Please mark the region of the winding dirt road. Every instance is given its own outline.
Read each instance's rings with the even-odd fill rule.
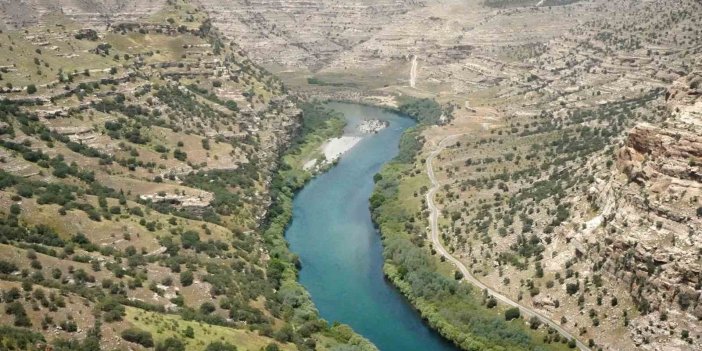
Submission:
[[[446,137],[441,140],[436,149],[431,152],[426,160],[426,172],[430,179],[432,186],[426,194],[426,199],[430,213],[429,219],[430,227],[430,237],[434,247],[439,253],[456,266],[463,275],[465,280],[482,290],[486,290],[492,296],[499,301],[510,306],[519,308],[522,316],[529,317],[535,316],[544,323],[548,325],[557,331],[562,335],[570,339],[575,339],[578,349],[585,351],[592,351],[585,345],[558,324],[547,317],[532,309],[512,300],[487,286],[474,277],[464,264],[448,252],[441,242],[439,235],[438,223],[439,213],[434,201],[435,194],[440,189],[440,184],[436,178],[433,168],[433,160],[452,140],[464,134],[454,134]]]

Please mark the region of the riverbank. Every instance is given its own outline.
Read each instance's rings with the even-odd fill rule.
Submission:
[[[372,222],[368,204],[374,185],[373,177],[383,166],[397,155],[402,133],[416,123],[404,116],[377,108],[345,103],[328,103],[329,107],[342,113],[347,120],[346,135],[360,135],[359,130],[364,121],[373,120],[385,121],[390,125],[377,133],[363,134],[363,140],[345,154],[335,165],[306,184],[293,200],[293,219],[286,231],[286,237],[291,251],[299,255],[302,268],[299,275],[299,281],[307,290],[323,318],[348,324],[358,333],[367,338],[383,351],[427,350],[438,351],[458,351],[453,346],[426,325],[416,311],[391,283],[386,280],[383,271],[382,244]]]
[[[376,178],[376,187],[371,200],[373,219],[378,227],[382,237],[385,261],[384,270],[387,277],[418,310],[431,327],[463,349],[468,350],[530,350],[534,349],[551,350],[569,350],[568,340],[549,328],[544,328],[532,323],[528,326],[522,318],[505,321],[504,313],[509,306],[493,303],[494,299],[468,284],[457,282],[461,277],[450,264],[441,259],[426,240],[427,229],[426,203],[421,201],[421,196],[430,185],[423,170],[423,160],[416,160],[422,146],[421,130],[437,120],[437,109],[426,102],[401,108],[420,121],[418,126],[405,132],[399,156],[382,170]]]
[[[315,103],[303,103],[303,125],[297,138],[285,154],[281,156],[279,170],[272,181],[271,190],[273,202],[269,211],[267,224],[263,235],[269,250],[269,257],[267,275],[277,283],[277,296],[286,302],[287,309],[280,312],[287,316],[292,329],[303,330],[305,334],[315,335],[316,343],[322,344],[327,348],[346,345],[351,346],[360,351],[377,351],[376,347],[367,340],[353,331],[348,325],[336,324],[332,326],[321,318],[309,294],[298,281],[299,258],[291,252],[285,239],[285,231],[292,219],[293,200],[295,193],[305,185],[315,175],[304,168],[304,163],[311,153],[317,152],[323,143],[330,138],[337,137],[343,133],[345,123],[342,118]],[[302,350],[315,349],[317,345],[298,345]]]

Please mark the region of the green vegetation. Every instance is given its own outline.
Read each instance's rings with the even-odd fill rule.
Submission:
[[[136,343],[148,348],[154,346],[154,343],[152,335],[150,332],[141,330],[136,328],[130,328],[125,330],[121,333],[121,337],[126,340],[130,342]]]
[[[331,82],[325,81],[316,77],[309,77],[306,82],[310,85],[326,86],[337,87],[356,87],[357,85],[356,83],[350,82]]]
[[[38,339],[29,330],[62,330],[61,337],[46,333],[48,346],[57,350],[94,351],[105,330],[116,330],[115,348],[134,343],[157,350],[277,350],[330,348],[341,344],[373,347],[344,326],[330,327],[318,314],[303,288],[295,281],[296,259],[286,249],[282,231],[288,219],[283,219],[273,247],[263,238],[260,225],[269,193],[267,182],[276,171],[283,142],[294,134],[299,112],[280,81],[252,63],[230,42],[224,43],[200,11],[179,0],[166,2],[166,12],[137,23],[117,24],[105,32],[77,28],[63,17],[60,24],[29,28],[27,33],[65,37],[66,43],[57,40],[61,52],[75,53],[75,59],[64,60],[53,52],[43,52],[14,32],[0,38],[0,46],[18,48],[8,60],[17,70],[3,72],[3,84],[14,84],[14,95],[0,101],[0,161],[4,166],[0,177],[0,247],[0,306],[9,324],[28,329],[2,329],[0,349],[24,349]],[[297,154],[287,152],[279,170],[301,176],[294,183],[312,176],[301,170],[302,159],[328,136],[339,134],[344,122],[316,104],[301,103],[305,122],[294,144]],[[230,100],[222,92],[241,91],[246,103]],[[38,65],[56,73],[35,80]],[[192,206],[167,197],[204,200]],[[218,69],[207,67],[201,57],[211,56]],[[26,46],[34,52],[24,58],[19,51]],[[51,106],[36,102],[44,98],[51,99]],[[179,23],[174,31],[162,29]],[[271,252],[285,253],[268,259]],[[142,296],[155,296],[145,303]],[[28,60],[30,71],[20,61]]]
[[[401,187],[408,182],[415,170],[414,156],[421,146],[419,131],[430,123],[436,123],[442,111],[435,103],[421,100],[407,103],[400,110],[420,121],[416,129],[410,129],[401,143],[399,157],[384,168],[376,179],[376,188],[370,201],[373,218],[382,235],[386,263],[384,269],[387,276],[409,299],[433,328],[465,350],[566,350],[565,340],[552,329],[545,333],[529,330],[512,311],[503,317],[499,310],[487,305],[491,299],[467,284],[458,282],[454,276],[445,276],[441,271],[452,271],[431,254],[431,250],[425,246],[424,220],[422,213],[407,205],[407,199],[401,197]]]
[[[38,343],[45,342],[44,337],[39,333],[33,332],[23,328],[19,328],[3,325],[0,328],[0,349],[9,350],[28,350]]]
[[[505,319],[508,321],[515,319],[520,317],[521,314],[519,308],[514,307],[506,310],[505,311]]]
[[[270,209],[267,226],[263,236],[270,250],[271,258],[268,267],[269,277],[275,281],[279,297],[285,301],[294,301],[294,307],[288,305],[286,313],[291,315],[291,321],[307,332],[323,332],[340,343],[358,346],[358,350],[372,350],[376,348],[366,340],[354,333],[347,326],[341,325],[330,328],[326,322],[320,319],[308,293],[297,281],[298,258],[289,251],[284,236],[285,229],[292,218],[292,200],[296,191],[312,178],[313,174],[302,169],[301,159],[308,157],[305,153],[318,148],[326,138],[340,134],[343,128],[343,119],[317,102],[299,104],[303,110],[303,120],[302,133],[298,136],[289,150],[283,157],[283,162],[271,186],[274,202]]]
[[[440,104],[435,101],[435,100],[427,98],[418,99],[406,96],[399,99],[400,103],[398,109],[398,111],[411,117],[421,124],[430,125],[435,124],[439,124],[440,119],[444,112]],[[447,115],[451,115],[451,111],[447,111]]]

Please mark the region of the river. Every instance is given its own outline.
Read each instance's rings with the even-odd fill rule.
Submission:
[[[293,219],[285,234],[291,250],[300,256],[302,267],[299,275],[300,283],[308,290],[322,317],[329,321],[338,321],[349,325],[357,332],[371,341],[382,351],[434,350],[439,351],[458,350],[427,326],[405,298],[384,278],[382,270],[383,263],[381,238],[372,224],[369,209],[369,199],[374,186],[373,177],[383,165],[397,155],[400,136],[408,128],[415,124],[411,119],[377,108],[353,104],[331,103],[330,107],[344,114],[347,121],[345,135],[360,135],[356,128],[363,119],[376,119],[388,121],[390,125],[378,133],[366,137],[342,157],[336,166],[312,180],[296,195],[293,205]]]

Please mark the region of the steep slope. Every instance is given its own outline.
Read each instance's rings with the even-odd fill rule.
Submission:
[[[115,25],[96,42],[72,39],[67,47],[58,44],[72,35],[47,32],[11,33],[1,73],[10,81],[3,94],[23,104],[60,95],[55,105],[21,107],[42,117],[64,115],[45,124],[112,157],[112,165],[65,156],[65,163],[95,169],[95,177],[109,187],[134,189],[127,199],[162,203],[157,208],[240,229],[253,257],[265,245],[248,234],[264,216],[271,161],[295,125],[295,111],[278,84],[256,68],[236,68],[248,53],[294,86],[315,95],[348,98],[403,108],[406,95],[434,98],[443,104],[436,117],[447,123],[408,138],[415,147],[425,143],[418,158],[403,166],[399,184],[403,223],[394,223],[414,249],[436,254],[428,240],[426,203],[420,201],[428,188],[424,160],[447,135],[461,135],[435,158],[440,240],[483,283],[551,319],[592,347],[610,350],[647,349],[683,350],[700,348],[698,214],[698,124],[700,79],[694,71],[701,61],[699,26],[702,9],[698,1],[539,1],[505,0],[379,1],[235,1],[200,0],[197,4],[243,49],[234,48],[224,39],[220,48],[238,58],[222,76],[248,75],[239,81],[210,77],[224,62],[212,46],[181,39],[202,29],[187,17],[195,13],[175,16],[186,23],[185,33],[166,21],[174,15],[157,14],[158,24],[142,25]],[[64,80],[88,81],[77,68],[90,67],[89,76],[119,82],[114,88],[98,90],[107,96],[122,93],[140,106],[172,115],[167,121],[179,131],[150,137],[143,147],[135,130],[153,122],[115,126],[111,115],[123,113],[101,104],[90,105],[94,98]],[[66,13],[85,23],[107,23],[102,14],[148,17],[158,3],[65,2]],[[32,154],[12,144],[5,170],[41,180],[63,164]],[[212,170],[234,164],[252,177],[218,180],[235,194],[216,197],[222,187],[210,185]],[[138,72],[121,66],[131,47],[148,47],[158,41],[161,48],[142,57]],[[452,333],[458,330],[433,317],[453,317],[457,325],[472,320],[450,306],[427,319]],[[31,9],[38,14],[48,12],[50,2],[0,2],[7,9]],[[32,148],[47,142],[39,136],[24,135],[14,117],[2,127],[19,131],[16,145],[28,137]],[[431,272],[453,281],[438,255],[424,261]],[[160,87],[141,96],[133,85],[144,73]],[[238,124],[221,122],[231,112],[227,100],[236,102]],[[485,295],[479,308],[494,309],[491,297]],[[179,146],[176,137],[184,130],[192,137]],[[164,44],[154,32],[180,38]],[[544,342],[567,341],[551,332]],[[279,227],[289,219],[278,207]],[[30,95],[25,91],[33,82],[39,91]],[[97,43],[113,44],[109,55]],[[47,50],[58,50],[61,56],[46,56]],[[52,159],[58,152],[41,146]],[[34,14],[17,25],[34,23]],[[85,128],[90,110],[95,121]],[[7,205],[14,201],[10,190],[5,199]],[[83,55],[91,49],[106,55]],[[182,85],[169,82],[181,76]],[[145,158],[149,146],[156,153]],[[84,121],[69,119],[77,113]],[[115,62],[114,46],[121,57]]]
[[[602,349],[698,349],[699,319],[695,315],[699,290],[697,267],[700,263],[694,236],[696,216],[695,137],[695,65],[700,59],[699,40],[692,25],[702,20],[698,3],[635,2],[599,3],[575,5],[592,7],[598,17],[550,42],[538,53],[515,68],[518,79],[506,80],[466,95],[467,104],[458,107],[452,125],[426,132],[431,149],[445,136],[462,132],[462,136],[437,157],[439,179],[443,187],[437,201],[442,211],[442,240],[484,284],[561,322],[562,326]]]
[[[250,61],[234,43],[223,40],[203,12],[183,1],[172,1],[150,16],[113,24],[105,31],[57,14],[45,15],[37,25],[3,33],[0,43],[0,290],[3,328],[0,332],[0,349],[44,349],[43,344],[58,350],[141,349],[161,344],[201,351],[210,346],[219,349],[310,349],[347,344],[352,349],[374,349],[345,326],[330,327],[320,319],[306,292],[295,282],[295,262],[283,242],[282,233],[263,235],[269,226],[267,212],[272,201],[271,188],[283,152],[306,137],[298,135],[306,118],[278,80]]]
[[[602,240],[612,243],[606,249],[606,268],[622,282],[627,283],[639,311],[645,316],[634,321],[632,327],[636,343],[675,344],[678,332],[683,334],[677,344],[694,343],[692,338],[702,332],[699,322],[702,317],[702,307],[699,303],[702,270],[700,254],[702,247],[698,238],[701,227],[702,204],[700,200],[702,181],[699,175],[699,160],[702,155],[702,141],[700,137],[700,126],[702,122],[702,90],[698,89],[701,77],[698,71],[675,82],[668,94],[668,106],[671,116],[661,125],[639,124],[630,131],[625,143],[618,152],[616,164],[620,175],[614,174],[611,181],[599,187],[595,201],[600,206],[609,203],[609,211],[602,214],[606,220],[603,225],[585,238],[589,245]],[[666,335],[671,333],[676,336],[673,340],[666,340]]]

